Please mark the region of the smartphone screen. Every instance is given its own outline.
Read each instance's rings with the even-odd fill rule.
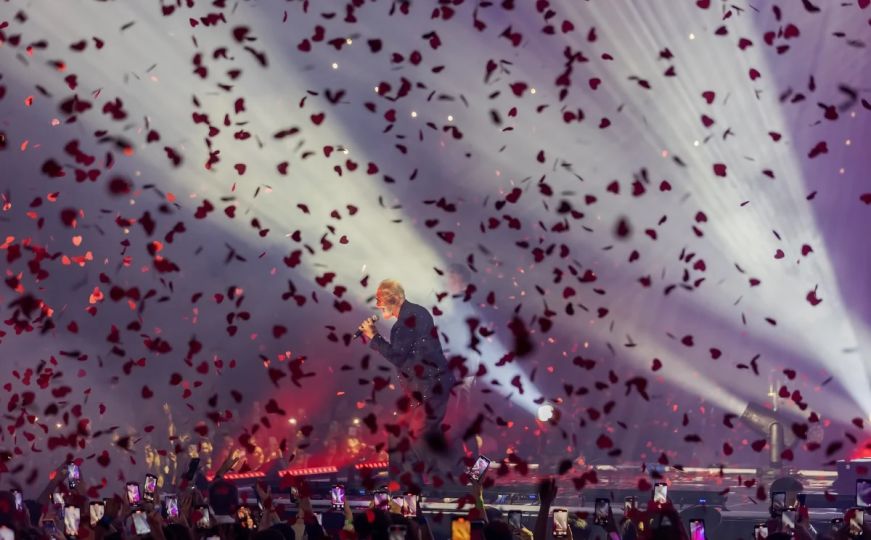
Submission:
[[[178,499],[176,495],[167,495],[164,500],[166,516],[170,518],[176,518],[179,516]]]
[[[252,530],[256,528],[254,523],[253,516],[250,510],[247,506],[241,506],[238,510],[237,514],[237,518],[242,527],[247,529]]]
[[[595,511],[594,521],[596,524],[603,525],[607,524],[610,512],[610,501],[605,498],[596,498],[594,513]]]
[[[139,484],[135,482],[128,482],[126,485],[126,493],[128,504],[133,505],[138,505],[141,501],[141,493]]]
[[[781,516],[782,522],[782,526],[785,531],[789,531],[794,530],[796,522],[796,508],[788,508],[783,510]]]
[[[758,524],[754,526],[754,540],[759,540],[768,538],[768,528],[766,524]]]
[[[64,528],[65,534],[69,537],[77,537],[80,523],[80,510],[77,506],[69,505],[64,507]]]
[[[196,522],[196,527],[200,529],[207,529],[211,528],[211,524],[210,519],[209,510],[207,505],[197,505],[195,508],[200,515]]]
[[[93,501],[89,503],[89,522],[92,527],[96,526],[98,522],[102,519],[105,514],[105,503],[98,501]]]
[[[636,497],[632,496],[627,496],[624,500],[624,514],[628,514],[630,510],[636,509]]]
[[[374,495],[374,503],[375,507],[381,509],[388,508],[388,499],[389,501],[388,493],[384,490],[376,490],[373,495]]]
[[[147,521],[147,516],[143,510],[137,510],[133,512],[132,517],[134,528],[135,533],[138,535],[146,535],[152,533]]]
[[[345,503],[345,489],[343,485],[336,485],[331,488],[330,494],[331,496],[331,504],[334,509],[342,509]]]
[[[522,512],[518,510],[509,510],[508,515],[508,522],[510,527],[514,529],[522,529]]]
[[[394,496],[391,498],[393,503],[400,508],[401,513],[405,514],[406,510],[405,511],[404,503],[405,501],[404,496]]]
[[[565,509],[555,509],[553,512],[553,537],[563,537],[567,536],[568,526],[568,511]]]
[[[0,540],[15,540],[15,531],[5,526],[0,526]]]
[[[463,517],[456,517],[452,520],[451,527],[451,540],[471,540],[471,522]]]
[[[12,490],[14,497],[15,503],[15,507],[17,511],[23,511],[23,498],[21,490]]]
[[[413,516],[417,515],[418,497],[413,494],[409,493],[404,496],[406,509],[407,507],[408,514]]]
[[[856,506],[862,508],[867,508],[871,507],[871,479],[856,479]]]
[[[665,504],[667,501],[667,484],[663,483],[657,483],[654,485],[653,500],[654,502],[660,504]]]
[[[157,486],[157,477],[148,473],[145,477],[144,490],[144,499],[150,502],[154,502],[155,498],[155,493]]]
[[[782,512],[786,507],[786,492],[772,492],[771,512],[776,515]]]
[[[67,467],[67,476],[68,484],[70,488],[75,488],[78,484],[80,480],[80,470],[78,466],[74,463],[70,463]]]
[[[480,481],[484,476],[489,467],[491,460],[485,456],[481,455],[477,459],[473,466],[469,470],[468,474],[471,479],[475,481]]]
[[[864,523],[864,510],[860,508],[854,508],[847,512],[849,520],[848,525],[848,534],[852,536],[858,536],[863,533]]]
[[[690,540],[706,540],[705,527],[704,520],[698,519],[692,519],[689,521],[690,527]]]

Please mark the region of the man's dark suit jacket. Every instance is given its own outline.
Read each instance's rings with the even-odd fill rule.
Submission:
[[[447,394],[455,383],[442,349],[440,340],[431,315],[427,309],[420,305],[405,300],[401,306],[397,320],[392,327],[389,342],[377,333],[370,342],[369,346],[398,368],[403,387],[410,393],[420,392],[423,398],[429,398],[434,394]]]

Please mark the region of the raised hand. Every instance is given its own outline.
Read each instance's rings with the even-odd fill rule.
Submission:
[[[229,454],[216,473],[215,478],[220,478],[228,472],[235,466],[239,459],[235,452],[230,452]]]
[[[544,478],[539,484],[539,492],[540,504],[543,506],[550,506],[555,499],[558,491],[556,480],[552,478]]]

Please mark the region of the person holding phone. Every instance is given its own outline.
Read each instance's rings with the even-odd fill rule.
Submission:
[[[544,539],[548,538],[549,519],[551,510],[551,506],[556,497],[558,489],[557,488],[556,480],[552,478],[546,478],[539,482],[538,491],[540,505],[533,536],[536,539]]]
[[[648,528],[650,533],[661,538],[688,538],[689,536],[684,526],[684,522],[667,495],[667,485],[664,483],[657,483],[654,488],[651,500],[647,506],[647,511],[645,516],[643,525]]]
[[[483,476],[475,478],[473,477],[471,481],[471,493],[475,507],[470,514],[471,518],[481,520],[486,524],[488,521],[488,517],[486,511],[483,493]]]
[[[369,347],[376,351],[397,368],[400,382],[409,406],[400,421],[414,444],[413,451],[418,459],[429,464],[437,461],[437,456],[426,448],[426,443],[433,445],[444,439],[441,425],[445,417],[451,390],[455,383],[454,376],[448,365],[432,315],[422,306],[406,300],[405,291],[399,282],[386,278],[379,285],[376,292],[376,307],[380,310],[384,320],[396,319],[391,329],[389,342],[380,335],[374,325],[374,318],[366,319],[358,329],[369,341]],[[398,441],[389,441],[388,452],[392,472],[396,473],[403,456],[397,454]]]

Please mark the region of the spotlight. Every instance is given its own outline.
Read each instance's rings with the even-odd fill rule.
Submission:
[[[554,414],[554,408],[550,405],[543,405],[538,409],[537,416],[540,422],[546,422],[553,418]]]

